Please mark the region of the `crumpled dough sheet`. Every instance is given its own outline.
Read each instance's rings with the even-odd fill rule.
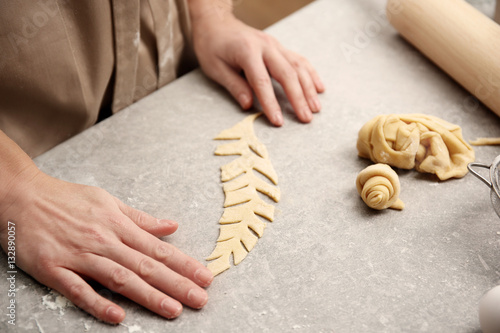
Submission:
[[[463,139],[461,129],[458,125],[452,124],[433,116],[421,114],[411,114],[401,115],[391,114],[377,116],[365,124],[359,131],[357,145],[358,153],[360,157],[371,159],[374,163],[385,163],[395,167],[406,169],[415,169],[420,172],[435,174],[441,180],[446,180],[450,178],[460,178],[467,174],[467,164],[474,161],[475,155],[470,145]]]

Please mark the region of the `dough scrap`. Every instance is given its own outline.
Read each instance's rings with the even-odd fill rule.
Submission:
[[[275,186],[278,182],[278,177],[269,159],[267,148],[256,137],[253,130],[253,121],[263,113],[256,113],[246,118],[231,128],[223,131],[214,139],[219,140],[239,140],[234,142],[219,145],[215,151],[215,155],[240,155],[240,157],[221,167],[221,179],[225,196],[224,211],[219,221],[220,225],[220,233],[214,250],[206,260],[211,261],[207,266],[215,276],[230,268],[230,257],[233,256],[234,265],[238,265],[256,245],[258,238],[262,237],[266,225],[258,216],[266,219],[271,222],[274,220],[274,206],[267,203],[259,197],[258,192],[267,196],[275,202],[280,200],[280,189]],[[272,184],[261,177],[257,177],[254,170],[265,176]]]
[[[399,199],[400,189],[400,184],[398,176],[394,170],[387,164],[378,163],[374,165],[369,166],[361,171],[358,175],[356,181],[356,187],[358,192],[365,203],[371,208],[379,210],[390,208],[400,210],[404,209],[404,203]]]
[[[460,127],[433,116],[421,114],[411,114],[401,115],[392,114],[377,116],[365,124],[359,131],[357,145],[359,157],[369,158],[376,163],[385,163],[398,168],[409,169],[415,168],[420,172],[436,174],[440,180],[446,180],[450,178],[461,178],[467,174],[467,164],[474,161],[475,155],[470,145],[463,139]]]
[[[469,141],[470,144],[475,146],[494,145],[500,145],[500,138],[496,137],[494,138],[478,138],[475,140],[473,140]]]

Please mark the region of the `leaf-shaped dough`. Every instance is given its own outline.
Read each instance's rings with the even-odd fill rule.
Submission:
[[[216,240],[219,242],[225,241],[230,239],[235,238],[234,235],[238,235],[241,242],[245,247],[248,252],[251,251],[257,242],[258,238],[250,229],[249,226],[244,223],[234,223],[232,224],[221,225],[219,238]]]
[[[226,182],[223,186],[224,192],[234,191],[252,184],[256,190],[266,195],[272,199],[277,203],[280,199],[280,195],[281,196],[279,188],[272,185],[259,178],[249,169],[245,174],[233,180],[234,181]]]
[[[223,131],[216,136],[214,140],[234,140],[239,139],[239,141],[235,143],[231,143],[223,146],[227,146],[248,147],[263,158],[268,158],[268,153],[266,147],[256,137],[253,130],[253,123],[255,119],[259,117],[263,113],[257,113],[247,117],[241,122],[229,129]],[[241,154],[244,152],[239,152],[233,148],[217,148],[215,155],[236,155]]]
[[[274,220],[274,206],[270,205],[259,199],[256,200],[252,200],[242,205],[237,206],[233,206],[225,208],[224,212],[219,222],[222,223],[230,223],[240,221],[250,214],[255,214],[263,217],[267,219],[271,222]]]
[[[255,170],[261,173],[271,180],[276,185],[278,181],[277,175],[270,161],[254,154],[250,153],[246,153],[240,157],[221,167],[221,179],[223,182],[231,180],[238,176],[251,170]]]
[[[229,234],[227,233],[234,229],[228,228],[222,228],[228,226],[241,225],[253,230],[258,237],[262,237],[266,224],[254,214],[249,215],[244,217],[240,221],[232,222],[227,222],[222,221],[220,222],[221,226],[221,230],[220,235],[218,240],[226,240],[230,238],[234,237],[234,234]]]
[[[259,113],[247,117],[242,121],[231,128],[223,131],[214,139],[219,140],[238,140],[238,141],[219,145],[215,151],[215,155],[241,155],[236,159],[221,167],[221,179],[224,184],[223,188],[225,195],[224,212],[220,220],[220,234],[215,249],[207,259],[210,263],[206,266],[216,275],[231,267],[229,257],[233,256],[234,265],[238,265],[255,246],[258,238],[262,236],[266,225],[258,216],[262,217],[272,222],[274,218],[274,207],[261,199],[256,191],[263,193],[276,202],[280,200],[280,192],[277,187],[258,177],[254,174],[253,170],[260,172],[276,185],[278,181],[277,175],[268,157],[267,149],[256,137],[253,131],[253,121],[261,114]]]

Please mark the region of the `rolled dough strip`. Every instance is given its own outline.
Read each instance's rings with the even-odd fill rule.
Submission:
[[[398,176],[392,168],[386,164],[379,163],[367,167],[358,174],[356,181],[357,190],[364,202],[371,208],[379,210],[390,208],[400,210],[404,209],[404,203],[399,199],[400,189],[400,184]]]

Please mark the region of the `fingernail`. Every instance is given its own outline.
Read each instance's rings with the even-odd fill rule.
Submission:
[[[161,302],[161,308],[168,318],[174,318],[178,316],[179,316],[182,311],[182,307],[179,303],[174,300],[166,298]]]
[[[195,272],[194,276],[197,281],[197,283],[203,286],[207,286],[212,282],[213,278],[213,274],[206,268],[200,268]]]
[[[322,106],[319,99],[317,98],[319,97],[315,97],[314,100],[315,111],[320,111]]]
[[[194,288],[189,291],[187,296],[188,300],[192,303],[195,308],[201,308],[207,303],[208,299],[207,293],[203,290],[198,288]]]
[[[248,108],[250,103],[250,99],[247,94],[240,94],[238,97],[238,101],[240,105],[244,108]]]
[[[313,116],[312,115],[312,114],[309,108],[304,108],[302,111],[303,117],[304,115],[304,119],[306,122],[310,122],[311,121]]]
[[[165,219],[158,219],[158,223],[163,225],[167,225],[172,226],[177,225],[177,222],[171,220]]]
[[[116,308],[117,307],[110,306],[106,311],[106,315],[108,319],[108,321],[115,323],[121,322],[123,318],[123,312]]]
[[[278,111],[273,117],[273,123],[277,126],[281,126],[283,123],[283,119],[281,111]]]
[[[318,82],[319,86],[320,87],[318,87],[320,91],[324,91],[325,89],[324,83],[323,83],[321,79],[320,78]]]

